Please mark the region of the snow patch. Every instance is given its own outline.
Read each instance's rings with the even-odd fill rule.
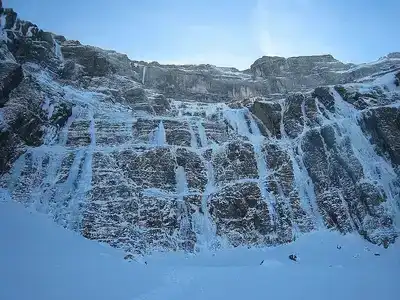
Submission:
[[[398,89],[398,88],[395,83],[395,76],[396,72],[391,72],[375,79],[372,84],[376,86],[376,85],[384,87],[388,90],[391,91]]]
[[[212,300],[229,299],[233,300],[254,299],[261,299],[267,295],[273,298],[286,299],[339,299],[343,300],[362,299],[366,300],[385,299],[398,299],[398,279],[400,275],[400,244],[391,245],[387,250],[370,244],[358,236],[352,234],[344,236],[334,232],[322,231],[302,236],[293,243],[269,248],[238,248],[192,255],[180,252],[158,253],[143,258],[144,263],[123,260],[124,253],[109,246],[86,239],[78,234],[57,226],[46,216],[24,208],[20,205],[11,201],[7,191],[0,188],[0,239],[7,242],[0,247],[0,264],[4,275],[0,283],[0,299],[82,300],[93,299],[100,300],[117,299],[121,300],[208,299]],[[295,262],[287,258],[291,254],[296,254],[299,260]],[[29,283],[21,289],[21,282]]]
[[[26,37],[32,37],[33,36],[32,29],[36,27],[33,26],[29,26],[26,34]]]

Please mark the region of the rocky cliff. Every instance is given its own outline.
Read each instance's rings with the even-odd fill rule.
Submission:
[[[385,245],[398,237],[400,222],[399,175],[400,149],[400,53],[392,53],[375,62],[359,65],[341,63],[329,55],[287,58],[262,56],[246,71],[209,65],[163,65],[130,60],[126,55],[85,45],[42,30],[32,23],[19,20],[12,9],[1,9],[0,48],[0,185],[15,200],[49,215],[60,225],[81,232],[85,237],[105,242],[128,251],[139,253],[155,250],[197,250],[233,245],[270,245],[289,242],[301,234],[327,227],[344,233],[356,231],[372,242]]]

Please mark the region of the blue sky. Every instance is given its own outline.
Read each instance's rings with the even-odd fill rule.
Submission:
[[[263,55],[295,56],[331,53],[335,57],[343,61],[356,63],[376,60],[389,52],[400,51],[399,0],[233,0],[62,0],[3,0],[3,6],[14,8],[22,19],[30,20],[42,28],[88,44],[125,53],[132,59],[168,63],[209,63],[221,66],[232,66],[242,69],[248,68],[252,62]]]

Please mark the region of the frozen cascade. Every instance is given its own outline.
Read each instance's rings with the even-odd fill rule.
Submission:
[[[182,166],[178,166],[176,169],[176,183],[177,181],[176,191],[178,195],[179,198],[183,200],[183,198],[188,192],[188,185],[187,183],[185,171],[183,167]]]
[[[89,131],[90,139],[91,141],[87,148],[84,150],[81,170],[78,181],[78,186],[74,196],[71,200],[69,208],[70,215],[69,222],[69,226],[73,226],[75,230],[79,230],[81,225],[82,218],[83,216],[81,211],[86,201],[86,197],[88,193],[92,187],[92,162],[94,149],[96,145],[95,122],[93,110],[89,110],[89,118],[90,122]]]
[[[196,241],[197,239],[196,247],[197,251],[207,251],[212,250],[219,246],[222,242],[221,238],[217,236],[216,231],[216,227],[212,220],[208,210],[208,199],[211,194],[215,191],[215,185],[213,167],[211,161],[203,161],[206,168],[207,176],[207,183],[204,191],[201,198],[201,212],[197,212],[193,214],[193,219],[194,227],[196,234]]]
[[[77,195],[76,191],[79,184],[80,177],[83,170],[80,168],[85,155],[85,149],[79,149],[75,154],[74,160],[69,171],[67,179],[63,184],[62,182],[57,192],[59,197],[55,206],[54,211],[54,217],[57,222],[63,226],[71,229],[75,229],[79,228],[79,218],[76,217],[79,209],[78,206]],[[61,205],[59,205],[63,203],[67,206],[67,209]]]
[[[71,116],[69,116],[66,123],[59,136],[59,144],[62,146],[66,144],[68,136],[68,132],[70,127],[76,118],[80,115],[81,109],[77,106],[73,106],[72,108],[72,112]]]
[[[308,215],[313,216],[315,224],[317,228],[323,228],[324,224],[323,220],[318,208],[315,192],[314,185],[310,177],[302,159],[304,154],[300,144],[297,147],[298,152],[298,156],[295,155],[292,147],[288,148],[289,149],[288,153],[293,167],[293,172],[295,184],[298,190],[301,206],[306,212]]]
[[[195,148],[194,149],[198,147],[197,140],[195,133],[192,126],[191,122],[189,120],[187,121],[189,130],[191,137],[191,148]]]
[[[298,190],[300,202],[301,206],[309,216],[313,216],[313,220],[317,228],[323,228],[324,225],[323,220],[318,208],[315,192],[314,185],[303,162],[303,151],[301,147],[301,142],[297,142],[297,144],[292,140],[287,137],[284,125],[284,113],[286,109],[284,100],[279,102],[281,109],[281,114],[280,129],[281,137],[280,144],[286,149],[293,167],[294,183]],[[303,100],[301,107],[304,122],[302,135],[309,129],[306,122],[305,101]],[[294,148],[297,147],[297,156],[295,153]]]
[[[166,143],[166,135],[164,126],[162,120],[161,120],[157,128],[153,134],[151,138],[154,145],[160,146],[164,146]]]
[[[267,202],[270,219],[273,224],[276,215],[275,212],[275,206],[276,202],[273,196],[269,193],[268,188],[266,183],[268,175],[268,171],[267,166],[264,155],[262,150],[263,148],[264,137],[261,133],[255,121],[246,107],[242,109],[228,109],[224,110],[223,114],[225,118],[235,130],[238,134],[247,137],[251,142],[253,146],[257,165],[258,175],[258,179],[260,191],[262,198]],[[248,117],[250,124],[250,130],[246,119],[246,115]]]
[[[144,66],[143,68],[142,79],[142,84],[146,83],[145,82],[146,68],[148,67]]]
[[[37,211],[44,213],[49,213],[54,216],[57,209],[57,205],[54,205],[52,199],[54,196],[53,192],[57,190],[55,178],[57,178],[57,174],[60,168],[63,159],[65,155],[65,151],[49,151],[45,148],[39,148],[32,150],[35,154],[33,157],[35,157],[38,164],[42,165],[44,159],[48,158],[48,163],[44,172],[45,176],[42,181],[40,185],[36,186],[31,194],[32,200],[32,204]]]
[[[180,222],[179,230],[180,236],[183,240],[187,237],[190,231],[190,224],[188,216],[188,210],[184,198],[189,192],[188,185],[184,168],[182,166],[178,166],[175,168],[176,188],[176,192],[178,196],[178,202],[179,214],[178,219]]]
[[[344,101],[340,95],[331,87],[331,92],[335,99],[335,107],[339,115],[340,121],[338,124],[340,132],[350,137],[352,148],[356,157],[362,166],[364,175],[372,184],[379,183],[383,189],[387,197],[388,208],[391,212],[393,216],[396,216],[396,226],[400,226],[400,204],[397,199],[398,199],[400,192],[399,188],[393,185],[397,178],[396,174],[390,163],[376,153],[373,146],[366,137],[358,124],[358,121],[361,113],[348,103]]]
[[[54,46],[54,51],[55,55],[59,60],[64,61],[64,58],[62,53],[60,44],[53,38]]]
[[[198,129],[201,145],[201,147],[207,147],[208,143],[206,134],[205,129],[201,121],[199,121],[198,124]]]
[[[7,35],[7,31],[5,30],[6,20],[6,15],[4,14],[3,13],[0,17],[0,41],[4,41],[3,40],[7,42],[9,41],[9,39]]]
[[[86,147],[71,152],[63,147],[64,140],[60,140],[58,145],[48,144],[44,144],[39,147],[29,149],[26,153],[20,156],[14,165],[8,183],[9,192],[14,193],[21,189],[21,183],[18,183],[25,170],[33,173],[28,176],[36,183],[32,186],[32,190],[23,201],[36,210],[51,215],[58,224],[73,230],[79,230],[82,218],[82,209],[85,203],[88,192],[91,190],[92,178],[92,157],[96,142],[95,133],[95,124],[93,115],[90,111],[89,115],[90,121],[89,132],[91,139],[91,143]],[[73,160],[67,174],[63,175],[60,173],[62,164],[66,157],[73,155]],[[67,175],[64,181],[60,181],[58,177]]]

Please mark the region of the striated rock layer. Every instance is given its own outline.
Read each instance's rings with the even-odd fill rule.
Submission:
[[[292,241],[297,235],[326,227],[345,233],[357,231],[373,243],[392,243],[399,233],[400,188],[399,175],[400,153],[400,53],[392,53],[373,63],[360,65],[344,64],[329,55],[290,58],[262,57],[245,71],[208,65],[163,65],[130,60],[126,55],[85,45],[42,30],[32,23],[19,20],[12,10],[4,9],[0,18],[0,184],[14,199],[49,215],[60,225],[81,232],[85,237],[138,253],[156,250],[178,250],[195,251],[232,245],[272,245]]]

